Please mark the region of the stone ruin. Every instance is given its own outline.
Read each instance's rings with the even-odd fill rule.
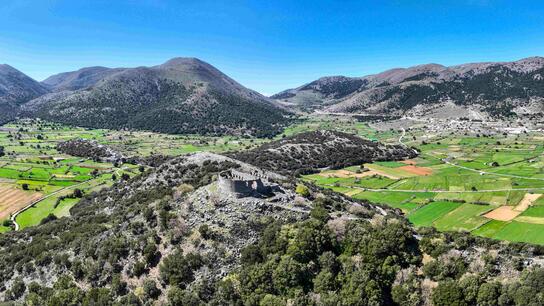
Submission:
[[[267,197],[273,195],[273,187],[268,182],[268,177],[262,173],[256,172],[249,174],[232,169],[220,173],[218,176],[218,182],[219,188],[222,192],[231,193],[239,197]]]

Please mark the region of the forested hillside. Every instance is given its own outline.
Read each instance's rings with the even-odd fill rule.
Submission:
[[[259,94],[243,87],[210,65],[196,59],[178,58],[158,66],[116,70],[108,70],[101,74],[106,76],[90,87],[74,91],[63,91],[43,96],[24,105],[22,115],[43,118],[49,120],[78,126],[100,128],[148,130],[158,132],[188,134],[192,133],[216,135],[226,134],[249,135],[260,137],[269,137],[279,133],[288,122],[287,113]],[[58,82],[63,83],[64,78]]]

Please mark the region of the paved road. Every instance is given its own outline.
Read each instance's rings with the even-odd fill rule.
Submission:
[[[16,217],[21,213],[32,207],[38,203],[51,197],[57,195],[62,192],[68,190],[75,188],[76,188],[89,182],[95,178],[90,179],[77,184],[65,187],[45,196],[32,202],[28,205],[20,209],[11,215],[10,219],[13,223],[15,228],[14,229],[15,231],[19,230],[20,227],[16,221]],[[115,172],[118,177],[120,177],[119,171],[130,169],[128,167],[124,167],[115,170],[111,170],[104,172],[105,174]]]
[[[16,217],[21,213],[32,207],[38,203],[49,198],[69,189],[74,188],[75,188],[89,182],[89,181],[93,179],[90,179],[75,185],[65,187],[38,199],[32,202],[28,205],[20,209],[11,215],[10,219],[14,224],[14,229],[15,231],[19,230],[20,227],[16,221]]]

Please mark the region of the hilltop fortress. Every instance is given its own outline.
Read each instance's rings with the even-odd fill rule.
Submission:
[[[258,172],[246,173],[232,169],[227,171],[221,172],[218,176],[218,185],[220,190],[227,193],[232,193],[239,197],[255,196],[256,197],[265,197],[273,195],[273,189],[271,184],[268,184],[268,177],[263,173]]]

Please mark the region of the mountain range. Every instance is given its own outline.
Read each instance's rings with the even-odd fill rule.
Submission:
[[[532,57],[513,62],[500,62],[472,63],[448,67],[436,64],[421,65],[408,68],[398,68],[372,75],[361,77],[350,77],[340,76],[324,77],[294,89],[285,90],[270,97],[290,107],[334,113],[349,113],[398,116],[403,115],[417,116],[478,117],[501,117],[543,112],[544,82],[544,57]]]
[[[221,135],[225,134],[270,137],[279,133],[291,120],[293,111],[359,114],[363,115],[458,118],[462,117],[478,119],[495,118],[542,114],[544,94],[544,57],[531,57],[513,62],[494,62],[465,64],[448,67],[436,64],[421,65],[408,68],[398,68],[363,77],[334,76],[321,78],[297,88],[283,91],[268,98],[241,85],[211,65],[196,58],[174,58],[158,66],[129,68],[90,67],[54,75],[41,82],[37,82],[9,65],[0,65],[0,125],[19,117],[35,117],[67,124],[95,128],[146,130],[169,133]]]
[[[97,128],[148,130],[169,133],[192,133],[218,135],[227,134],[267,137],[278,134],[288,121],[289,112],[264,96],[241,85],[209,64],[194,58],[174,58],[163,64],[151,67],[119,68],[91,67],[55,75],[48,78],[40,84],[14,69],[9,70],[5,67],[7,77],[0,79],[1,96],[0,103],[8,115],[1,121],[5,122],[17,116],[34,117],[79,126]]]

